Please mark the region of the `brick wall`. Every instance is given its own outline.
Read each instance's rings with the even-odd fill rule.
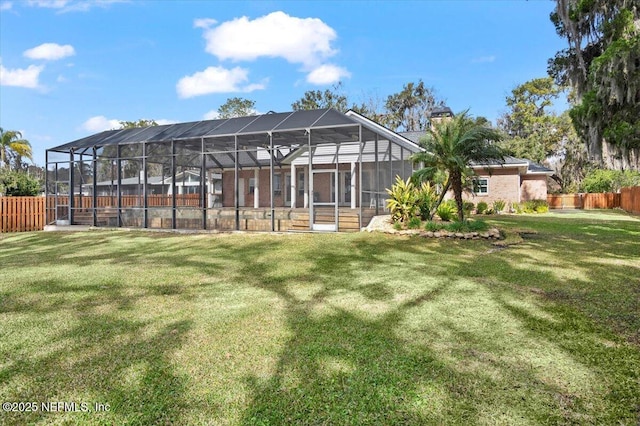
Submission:
[[[522,176],[521,189],[521,201],[525,201],[537,199],[547,200],[547,179],[546,175],[532,175],[530,176]]]
[[[489,185],[488,194],[463,194],[463,199],[470,201],[476,204],[481,201],[483,201],[490,205],[497,200],[504,200],[508,202],[518,202],[519,198],[520,178],[517,169],[497,169],[492,171],[491,177],[483,170],[477,171],[479,178],[487,178]]]

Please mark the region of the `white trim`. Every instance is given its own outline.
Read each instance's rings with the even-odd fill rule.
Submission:
[[[415,152],[424,152],[424,149],[407,138],[383,126],[360,114],[352,110],[348,110],[345,115],[353,119],[369,130],[379,134],[388,140],[404,146],[402,147]]]
[[[482,197],[487,196],[490,194],[490,177],[484,176],[476,176],[474,177],[473,177],[472,181],[474,185],[474,190],[473,188],[472,193],[476,196]],[[485,180],[486,182],[486,192],[476,192],[475,189],[475,181],[479,181],[481,180]],[[480,187],[480,185],[477,186]]]

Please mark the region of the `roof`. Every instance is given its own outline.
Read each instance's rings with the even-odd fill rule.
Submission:
[[[94,147],[151,142],[167,142],[185,140],[215,140],[218,147],[225,149],[233,149],[236,139],[242,147],[265,147],[269,140],[265,135],[271,135],[275,146],[289,146],[307,143],[309,131],[315,138],[311,144],[330,143],[357,142],[360,138],[359,131],[363,128],[363,140],[376,134],[393,141],[414,152],[420,151],[419,147],[411,141],[361,115],[351,111],[344,114],[332,108],[325,109],[296,111],[281,113],[269,113],[260,115],[153,126],[141,128],[111,130],[88,136],[50,149],[50,151],[65,152],[72,150],[82,153]]]
[[[447,106],[434,107],[430,114],[430,117],[441,117],[452,116],[454,115],[451,109]]]
[[[512,157],[514,156],[505,156],[502,161],[497,160],[482,164],[471,163],[472,168],[488,168],[500,167],[521,168],[524,174],[541,174],[550,175],[554,173],[551,169],[527,159]]]

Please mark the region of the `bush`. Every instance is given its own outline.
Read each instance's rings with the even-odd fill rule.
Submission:
[[[477,212],[478,214],[482,214],[485,213],[488,208],[488,204],[486,202],[482,201],[477,204]]]
[[[468,201],[464,201],[463,203],[463,207],[464,215],[467,216],[471,215],[471,214],[475,208],[475,204],[472,202]]]
[[[398,175],[396,178],[396,182],[391,189],[386,190],[390,197],[387,201],[387,206],[391,212],[392,220],[395,222],[400,222],[404,223],[408,222],[410,218],[415,216],[418,210],[417,197],[417,193],[413,184],[410,179],[403,181]]]
[[[29,175],[25,172],[8,170],[0,170],[0,193],[9,196],[35,196],[42,192],[42,186],[39,180]]]
[[[442,229],[443,227],[443,225],[442,224],[431,221],[427,221],[425,227],[423,228],[427,231],[429,231],[434,232]]]
[[[413,217],[409,219],[407,227],[409,228],[407,229],[419,229],[421,226],[422,222],[420,217]]]
[[[493,209],[496,213],[504,211],[505,205],[506,207],[506,202],[503,200],[495,200],[493,204]]]
[[[462,221],[455,221],[457,222],[453,222],[446,225],[445,228],[446,229],[451,232],[464,232],[466,229],[466,222]]]
[[[468,230],[473,232],[477,232],[486,231],[489,227],[489,225],[485,222],[482,220],[478,219],[476,220],[471,220],[466,222]]]
[[[398,221],[397,221],[393,223],[393,227],[394,229],[400,231],[398,230],[402,230],[402,223]]]
[[[531,200],[527,201],[522,204],[521,212],[526,213],[546,213],[549,209],[547,201],[539,199],[537,200]]]
[[[435,188],[428,182],[423,182],[421,185],[415,188],[416,194],[416,198],[417,206],[419,210],[420,217],[424,220],[430,220],[431,211],[436,203],[438,197]]]
[[[522,207],[521,207],[520,203],[514,202],[513,204],[512,202],[512,207],[513,211],[517,214],[519,214],[523,213]]]
[[[449,221],[454,217],[456,216],[456,208],[453,206],[448,202],[445,202],[441,203],[437,210],[437,214],[443,222],[444,221]]]
[[[626,171],[597,169],[588,173],[583,180],[581,186],[581,190],[584,192],[593,193],[618,192],[622,187],[635,186],[640,185],[640,172],[627,170]]]

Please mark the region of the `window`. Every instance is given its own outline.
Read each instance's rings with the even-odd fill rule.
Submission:
[[[305,174],[302,170],[302,172],[298,172],[298,183],[297,187],[298,195],[299,197],[303,197],[305,192],[304,186],[305,180]]]
[[[488,182],[488,178],[477,178],[473,180],[473,190],[474,194],[479,195],[487,195],[489,187]]]
[[[282,185],[282,175],[279,173],[274,173],[274,179],[273,183],[274,195],[281,195]]]
[[[255,192],[255,178],[249,178],[249,194],[254,194]]]

